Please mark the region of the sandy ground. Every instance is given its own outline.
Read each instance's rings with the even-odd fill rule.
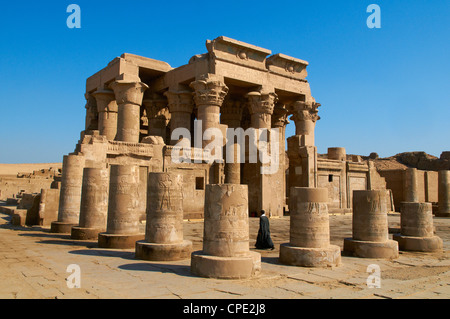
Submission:
[[[0,164],[0,175],[17,175],[17,173],[31,173],[34,171],[44,169],[48,169],[51,167],[58,168],[62,168],[62,163],[42,163],[40,164]]]
[[[387,298],[433,298],[450,299],[450,219],[438,218],[434,220],[437,234],[444,240],[445,252],[423,253],[401,252],[400,257],[394,260],[366,259],[342,256],[342,266],[331,268],[307,268],[282,265],[278,262],[279,245],[289,241],[289,216],[271,220],[271,230],[276,249],[272,251],[256,250],[252,248],[255,242],[258,229],[258,219],[250,218],[250,247],[262,254],[262,272],[259,277],[245,280],[221,280],[200,278],[190,274],[190,261],[166,262],[150,262],[135,259],[134,250],[114,250],[98,249],[96,241],[74,241],[67,235],[50,233],[48,229],[37,227],[30,228],[14,227],[9,224],[10,216],[0,214],[0,299],[23,299],[27,298],[46,299],[139,299],[143,298],[158,299],[274,299]],[[331,242],[342,247],[344,238],[351,237],[351,215],[330,216]],[[185,221],[184,226],[186,239],[192,240],[196,251],[202,249],[203,222],[199,221]],[[81,272],[81,287],[72,289],[67,286],[67,267],[72,264],[80,265]],[[367,266],[377,264],[381,270],[381,288],[368,288],[367,283]],[[389,226],[392,232],[399,228],[399,215],[390,215]]]

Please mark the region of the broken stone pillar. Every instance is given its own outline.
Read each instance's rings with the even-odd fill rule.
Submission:
[[[116,138],[117,130],[118,106],[115,100],[115,96],[113,91],[109,90],[98,90],[92,94],[95,98],[97,103],[98,119],[98,126],[99,134],[106,136],[108,140],[113,140]]]
[[[44,226],[50,226],[52,221],[57,220],[58,216],[59,201],[60,195],[60,189],[41,189],[41,197],[39,207],[39,225]]]
[[[194,107],[194,103],[192,95],[192,92],[186,91],[168,91],[164,93],[168,100],[168,107],[171,115],[170,128],[170,133],[169,140],[171,145],[176,144],[180,136],[174,136],[175,140],[172,140],[173,131],[179,128],[184,128],[191,132],[191,120],[192,114]]]
[[[419,201],[418,194],[418,176],[417,169],[415,168],[408,168],[404,171],[403,176],[403,183],[404,201],[407,202],[417,202]]]
[[[63,161],[60,196],[59,204],[58,217],[57,221],[53,221],[51,224],[51,232],[56,233],[70,233],[72,227],[78,225],[79,220],[83,174],[83,170],[85,165],[85,157],[81,155],[67,155],[69,156],[64,156]]]
[[[123,80],[117,80],[110,85],[110,88],[114,91],[116,100],[118,105],[117,132],[116,140],[119,141],[134,143],[139,143],[140,129],[140,110],[142,103],[144,91],[149,87],[145,83]]]
[[[247,185],[226,184],[219,185],[213,184],[206,185],[203,247],[203,251],[194,252],[191,257],[191,272],[199,276],[204,277],[227,279],[237,279],[248,278],[259,274],[261,267],[261,258],[260,254],[249,250],[248,194],[248,189]]]
[[[434,231],[432,209],[432,203],[401,202],[401,234],[393,234],[393,239],[399,243],[399,250],[429,252],[442,250],[443,246],[443,242],[441,238],[435,236]]]
[[[148,198],[147,214],[146,231],[145,240],[136,242],[136,259],[159,261],[169,261],[186,259],[190,258],[192,251],[192,241],[184,240],[183,233],[183,200],[182,196],[183,180],[182,175],[173,173],[150,173],[148,180],[148,190],[147,194]]]
[[[345,148],[341,147],[334,147],[332,148],[328,148],[328,155],[327,153],[328,159],[334,160],[345,161],[346,161],[346,152]]]
[[[165,144],[167,141],[167,127],[169,123],[170,119],[170,115],[169,110],[167,105],[168,103],[166,98],[157,94],[153,94],[148,97],[144,97],[143,105],[144,105],[146,111],[146,115],[148,119],[148,136],[160,136],[163,140]]]
[[[341,256],[340,247],[335,245],[330,245],[329,215],[327,206],[328,196],[328,190],[325,188],[307,188],[295,187],[291,189],[289,210],[291,218],[290,225],[290,243],[280,245],[280,262],[289,265],[308,267],[323,267],[338,266],[341,261]]]
[[[398,242],[389,239],[387,210],[386,199],[386,194],[385,190],[355,190],[353,193],[353,238],[348,238],[344,239],[344,251],[354,256],[364,258],[378,258],[391,259],[398,258]]]
[[[450,217],[450,170],[442,170],[438,172],[438,211],[435,216],[442,217]]]
[[[123,249],[134,248],[136,241],[145,239],[145,234],[141,233],[140,222],[139,188],[139,167],[135,165],[110,165],[109,201],[108,206],[107,225],[106,232],[98,234],[98,246],[101,248],[114,248]]]
[[[106,167],[104,167],[100,168],[84,168],[82,189],[80,214],[79,221],[79,225],[72,227],[71,234],[71,239],[84,240],[88,240],[97,239],[100,232],[104,232],[106,229],[108,206],[109,171]]]
[[[313,188],[318,185],[317,176],[317,148],[314,146],[301,146],[302,142],[302,137],[299,135],[288,137],[287,141],[288,145],[289,171],[289,175],[288,175],[290,187],[309,187]]]

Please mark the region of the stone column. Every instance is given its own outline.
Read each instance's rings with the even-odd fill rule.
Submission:
[[[114,140],[116,136],[117,132],[118,107],[115,98],[114,92],[110,90],[99,90],[93,93],[97,103],[97,110],[99,115],[98,124],[98,128],[100,135],[106,136],[108,140]]]
[[[443,246],[443,242],[442,239],[434,235],[434,231],[432,209],[432,203],[401,202],[401,234],[393,234],[393,239],[398,242],[400,250],[429,252],[442,250]]]
[[[418,193],[418,178],[417,169],[415,168],[408,168],[404,171],[403,176],[403,185],[404,201],[407,202],[419,202]]]
[[[342,161],[346,161],[346,152],[345,148],[341,147],[335,147],[331,148],[328,148],[328,153],[327,155],[328,159]]]
[[[128,81],[123,80],[119,80],[112,83],[109,87],[114,91],[118,107],[117,132],[116,140],[119,141],[134,143],[139,143],[140,129],[140,110],[142,103],[144,91],[149,87],[145,83]]]
[[[192,92],[186,91],[169,91],[164,93],[168,100],[168,106],[170,113],[171,117],[170,124],[170,133],[169,140],[172,145],[176,144],[178,140],[172,140],[172,134],[175,129],[180,128],[185,128],[191,131],[191,118],[194,107],[194,104],[192,96]]]
[[[168,141],[167,140],[167,127],[169,123],[170,119],[170,115],[168,107],[168,103],[167,99],[162,96],[158,94],[153,94],[148,97],[144,97],[143,105],[145,107],[148,120],[148,136],[159,136],[163,138],[164,142]]]
[[[436,216],[443,217],[450,217],[450,170],[442,170],[438,172],[438,211]]]
[[[275,105],[278,99],[277,95],[274,93],[249,92],[247,96],[249,103],[249,110],[251,117],[251,127],[259,129],[271,129],[271,117],[273,113]]]
[[[296,129],[296,135],[301,136],[301,146],[315,146],[315,131],[314,133],[316,122],[321,119],[318,115],[318,109],[321,105],[313,101],[307,102],[301,101],[297,101],[291,106],[293,114],[292,119],[295,123]]]
[[[260,139],[263,129],[270,130],[271,128],[271,120],[275,105],[278,99],[276,94],[272,92],[250,92],[245,96],[248,100],[248,109],[250,116],[250,127],[255,129],[256,137],[255,141],[258,151],[256,155],[258,159],[256,163],[251,163],[250,159],[247,155],[254,146],[246,143],[246,161],[243,174],[244,182],[252,186],[249,190],[249,200],[251,213],[259,213],[263,208],[266,212],[270,217],[274,212],[269,208],[264,206],[265,193],[264,189],[264,185],[267,185],[264,180],[264,175],[260,173],[262,166],[267,164],[262,164],[259,158],[259,152],[265,149],[270,150],[270,141],[264,142]]]
[[[70,233],[72,227],[78,225],[79,221],[83,172],[85,164],[85,157],[81,155],[67,155],[69,156],[64,156],[63,161],[60,196],[58,215],[58,220],[51,223],[51,233]]]
[[[183,180],[182,175],[173,173],[150,173],[148,180],[148,190],[147,194],[148,198],[147,214],[146,231],[145,240],[136,242],[136,258],[145,260],[162,261],[171,261],[176,260],[189,259],[192,252],[192,242],[183,239],[183,200],[182,196]]]
[[[136,241],[145,239],[145,234],[141,233],[140,225],[139,185],[139,167],[134,165],[111,165],[110,170],[109,199],[108,207],[107,224],[106,232],[98,235],[98,244],[100,248],[114,248],[123,249],[134,248]]]
[[[222,108],[221,117],[221,123],[227,125],[229,129],[234,129],[241,128],[241,122],[243,110],[243,106],[244,102],[239,100],[227,99],[224,103]],[[228,147],[233,148],[234,152],[234,157],[231,161],[226,158],[227,154],[225,149],[225,163],[224,167],[225,177],[225,183],[234,184],[241,184],[241,164],[239,160],[240,154],[240,145],[234,141],[226,141],[229,143]]]
[[[380,258],[391,259],[398,258],[398,242],[389,239],[387,210],[386,199],[386,194],[385,190],[355,190],[353,193],[353,238],[346,238],[344,241],[344,251],[356,257],[369,258]]]
[[[104,232],[106,230],[106,226],[108,207],[109,171],[106,167],[101,167],[99,168],[84,168],[81,199],[81,205],[79,221],[79,226],[72,227],[71,236],[72,239],[83,240],[90,240],[97,239],[100,232]]]
[[[325,188],[303,188],[295,187],[291,189],[291,195],[289,209],[291,215],[290,226],[290,243],[280,245],[280,262],[289,265],[309,267],[323,267],[338,266],[341,261],[340,246],[330,245],[329,217],[327,204],[328,198],[328,190]]]
[[[197,107],[197,119],[202,121],[202,138],[205,131],[210,128],[216,128],[220,129],[220,109],[225,97],[229,90],[222,80],[216,78],[211,75],[202,77],[198,80],[191,83],[190,86],[194,91],[193,95],[195,103]],[[212,141],[211,139],[202,139],[204,147]]]
[[[248,278],[259,274],[261,267],[261,258],[260,254],[249,250],[248,195],[247,197],[248,189],[247,185],[226,184],[219,185],[213,184],[206,185],[205,198],[204,236],[203,239],[203,251],[194,252],[191,257],[191,271],[198,276],[214,278],[231,279]]]

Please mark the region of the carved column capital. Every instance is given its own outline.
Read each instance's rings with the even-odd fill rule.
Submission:
[[[300,121],[304,121],[309,120],[314,122],[314,123],[319,120],[320,120],[320,116],[318,114],[318,109],[321,105],[319,103],[313,102],[295,101],[292,106],[293,110],[293,114],[292,119],[295,122]]]
[[[288,115],[288,111],[284,106],[284,105],[279,106],[277,105],[274,109],[272,117],[272,127],[285,127],[288,123],[289,125]]]
[[[128,104],[141,105],[142,103],[143,95],[145,91],[148,87],[145,83],[141,82],[133,82],[122,80],[118,80],[112,83],[108,86],[114,91],[117,103],[118,104]]]
[[[189,85],[194,91],[193,95],[197,107],[204,105],[214,105],[220,107],[223,103],[225,97],[228,93],[229,89],[222,81],[205,77],[205,78],[193,82]]]
[[[177,112],[192,113],[194,108],[194,102],[192,96],[192,92],[188,91],[168,91],[163,94],[167,97],[169,111],[172,113]]]
[[[278,100],[277,94],[272,92],[268,93],[255,92],[251,92],[246,95],[248,99],[249,105],[248,103],[250,113],[251,115],[256,114],[268,114],[272,116],[275,104]]]
[[[229,126],[235,128],[240,126],[241,121],[244,108],[246,102],[241,100],[231,99],[226,98],[224,101],[221,110],[221,123]]]
[[[97,109],[98,113],[105,112],[112,112],[117,113],[118,111],[117,103],[115,101],[115,96],[114,91],[101,89],[102,90],[98,90],[92,94],[95,98],[97,103]]]
[[[152,95],[148,97],[144,97],[143,104],[146,110],[146,114],[148,119],[164,118],[167,122],[170,118],[170,115],[168,107],[168,100],[162,96],[158,94],[152,94]]]

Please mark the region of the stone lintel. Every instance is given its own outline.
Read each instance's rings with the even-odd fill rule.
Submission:
[[[266,57],[272,53],[271,51],[260,47],[239,41],[223,36],[211,41],[209,39],[206,44],[208,51],[215,59],[229,61],[236,64],[245,65],[257,69],[266,70]]]
[[[298,79],[305,79],[307,76],[307,71],[306,69],[309,63],[303,60],[295,58],[280,53],[271,56],[268,58],[266,64],[269,71],[279,74],[283,76],[292,77]]]
[[[117,141],[108,141],[107,150],[107,154],[112,155],[110,154],[121,155],[135,155],[149,157],[154,157],[154,152],[153,145],[149,144],[137,143],[133,143]]]

